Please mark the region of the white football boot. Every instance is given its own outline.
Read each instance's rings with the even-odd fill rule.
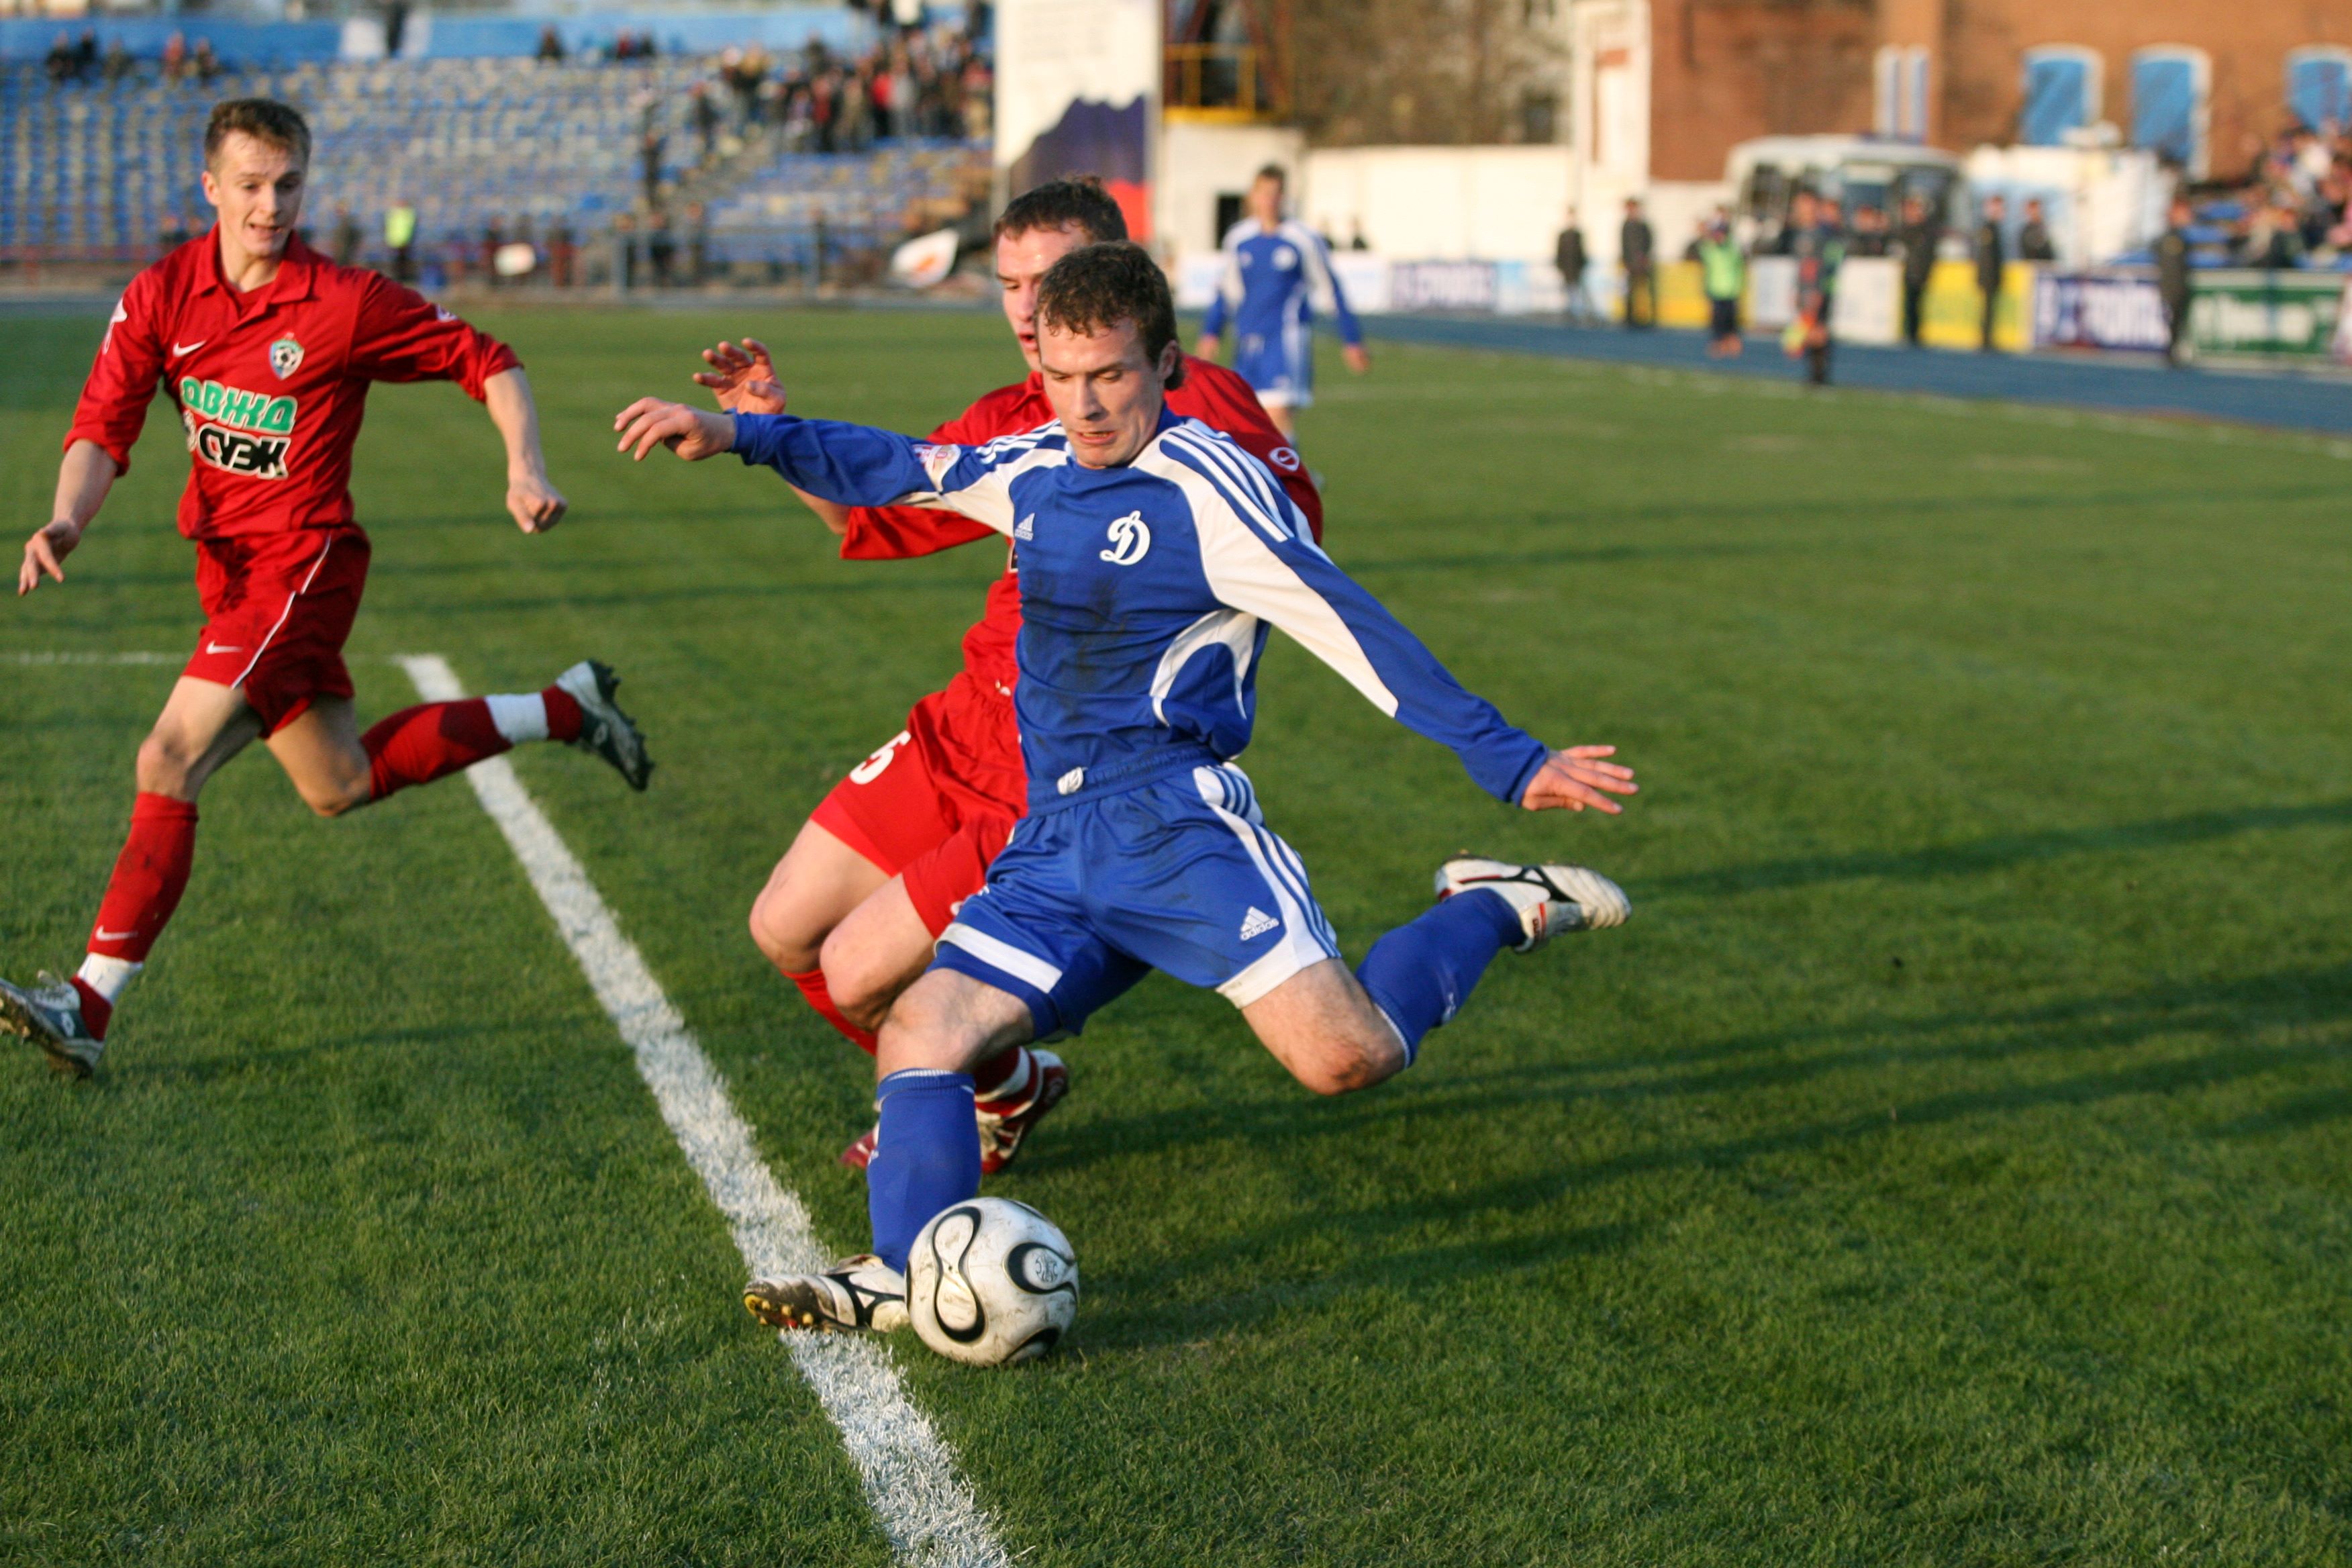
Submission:
[[[822,1273],[755,1279],[743,1289],[745,1309],[762,1322],[778,1329],[824,1331],[893,1331],[908,1324],[905,1277],[873,1255],[860,1255],[843,1259]]]
[[[633,720],[619,709],[614,698],[621,679],[602,661],[583,660],[562,673],[553,683],[574,698],[582,709],[583,721],[580,736],[570,743],[602,758],[615,768],[634,791],[644,792],[654,766],[647,755],[643,737]]]
[[[76,1078],[89,1078],[101,1055],[104,1042],[91,1035],[83,1016],[79,994],[71,984],[43,971],[30,991],[0,979],[0,1030],[15,1033],[43,1048],[54,1071]]]
[[[1517,910],[1525,938],[1514,951],[1529,952],[1554,933],[1622,926],[1631,915],[1630,900],[1615,883],[1591,868],[1569,864],[1521,865],[1478,858],[1458,857],[1442,865],[1435,876],[1435,891],[1440,900],[1467,890],[1485,888],[1500,895]]]

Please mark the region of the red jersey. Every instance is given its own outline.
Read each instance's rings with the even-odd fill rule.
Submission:
[[[178,510],[179,531],[194,541],[352,526],[350,460],[371,381],[455,380],[478,402],[487,378],[520,364],[511,350],[415,293],[369,270],[335,266],[293,237],[271,283],[241,294],[222,275],[216,233],[209,231],[139,273],[118,304],[64,444],[92,440],[124,471],[159,378],[181,413],[193,468]]]
[[[1323,534],[1319,494],[1297,453],[1269,420],[1253,388],[1234,372],[1213,362],[1185,355],[1183,384],[1166,395],[1169,410],[1223,432],[1269,468],[1307,518],[1318,542]],[[840,550],[844,559],[910,559],[994,535],[987,527],[951,512],[911,507],[853,508]],[[1015,646],[1021,622],[1017,580],[1009,553],[1007,573],[990,586],[985,613],[962,639],[966,675],[983,691],[1009,697],[1016,677]],[[985,394],[959,416],[935,428],[929,439],[945,444],[975,445],[1034,429],[1056,418],[1044,392],[1042,375],[1033,372],[1025,381]]]

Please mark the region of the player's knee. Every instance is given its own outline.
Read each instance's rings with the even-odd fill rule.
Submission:
[[[371,780],[362,778],[356,781],[349,780],[308,783],[298,785],[298,792],[307,806],[318,816],[330,819],[338,817],[368,804],[373,797]]]
[[[1407,1065],[1403,1048],[1392,1033],[1384,1029],[1378,1035],[1333,1036],[1315,1054],[1293,1066],[1294,1077],[1311,1092],[1329,1098],[1370,1088],[1395,1074]]]
[[[892,966],[877,959],[846,933],[846,927],[837,927],[823,941],[819,959],[828,991],[837,1007],[855,1023],[870,1029],[878,1028],[898,990]]]
[[[197,758],[172,737],[160,733],[151,733],[141,744],[136,756],[135,767],[138,787],[143,792],[187,798]]]
[[[781,972],[800,974],[819,966],[824,942],[828,932],[814,926],[789,895],[788,889],[772,882],[753,902],[747,925],[754,944]]]

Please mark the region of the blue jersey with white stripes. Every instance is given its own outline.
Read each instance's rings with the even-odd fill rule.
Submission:
[[[931,443],[873,428],[782,416],[738,416],[735,449],[746,462],[774,467],[793,486],[844,505],[937,505],[970,517],[1013,540],[1024,618],[1014,698],[1034,813],[1239,755],[1252,737],[1256,666],[1270,625],[1280,626],[1396,720],[1454,750],[1482,788],[1515,803],[1548,749],[1460,686],[1407,628],[1328,560],[1272,474],[1226,437],[1197,421],[1163,414],[1160,431],[1129,465],[1099,470],[1075,462],[1058,422],[974,447]]]
[[[1288,219],[1267,230],[1253,216],[1235,224],[1224,240],[1225,265],[1217,293],[1203,321],[1204,333],[1219,335],[1230,319],[1244,347],[1255,341],[1265,344],[1301,343],[1318,309],[1328,311],[1346,343],[1360,342],[1360,329],[1339,285],[1321,238],[1302,223]],[[1288,355],[1295,362],[1303,357],[1303,351]]]

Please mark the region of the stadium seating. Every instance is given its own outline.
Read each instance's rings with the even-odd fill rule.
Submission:
[[[706,60],[664,58],[626,64],[533,64],[499,59],[318,63],[225,76],[207,87],[145,81],[53,85],[29,68],[0,72],[0,256],[127,260],[146,257],[175,212],[201,224],[208,216],[198,182],[202,123],[213,102],[230,96],[271,95],[303,108],[318,139],[308,223],[318,235],[346,203],[375,247],[386,206],[405,196],[418,210],[420,247],[528,217],[541,236],[561,217],[585,245],[640,195],[642,135],[649,125],[666,136],[666,177],[675,179],[699,147],[685,121],[689,84],[709,72]],[[910,201],[950,195],[973,153],[961,147],[883,145],[868,154],[775,154],[733,178],[711,209],[714,257],[789,265],[802,262],[822,223],[830,246],[892,238]]]
[[[709,205],[713,263],[769,265],[801,271],[809,266],[820,238],[829,251],[877,247],[903,237],[905,215],[918,204],[940,202],[955,195],[959,180],[981,155],[961,144],[883,143],[868,153],[829,154],[777,153],[755,168],[730,195]]]

